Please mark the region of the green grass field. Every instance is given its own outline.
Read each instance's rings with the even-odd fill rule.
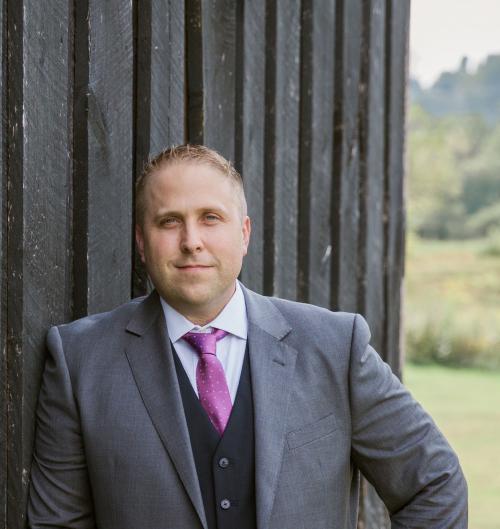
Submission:
[[[439,427],[447,437],[459,456],[469,485],[470,519],[469,525],[470,529],[499,529],[500,522],[500,371],[490,371],[474,369],[458,369],[436,366],[418,366],[407,364],[404,371],[404,382],[413,394],[431,414]]]

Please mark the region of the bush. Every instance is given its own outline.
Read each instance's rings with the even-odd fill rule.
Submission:
[[[481,251],[481,255],[492,257],[500,257],[500,228],[492,230],[487,238],[484,246]]]
[[[418,364],[428,364],[433,363],[447,366],[466,367],[500,368],[499,343],[494,344],[470,330],[458,330],[448,323],[440,325],[429,322],[420,328],[408,330],[406,334],[406,357],[412,362]]]
[[[473,215],[468,218],[466,226],[467,232],[470,237],[484,237],[495,231],[500,230],[500,202],[497,202],[481,209]]]

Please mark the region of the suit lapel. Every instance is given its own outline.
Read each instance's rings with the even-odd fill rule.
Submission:
[[[297,351],[283,342],[283,338],[290,332],[291,328],[276,307],[268,299],[244,289],[249,325],[248,339],[254,403],[257,523],[258,529],[264,529],[268,526],[275,495],[284,446],[287,411]]]
[[[205,513],[185,416],[171,348],[159,299],[157,293],[153,292],[138,308],[127,329],[130,334],[130,339],[125,351],[136,383],[149,415],[173,463],[205,529],[207,528]]]

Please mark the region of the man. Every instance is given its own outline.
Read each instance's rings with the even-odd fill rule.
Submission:
[[[467,511],[466,487],[457,459],[438,429],[368,344],[370,336],[366,323],[359,315],[332,312],[308,305],[260,296],[244,288],[237,280],[251,233],[241,179],[230,163],[212,150],[199,146],[178,146],[162,152],[146,168],[136,187],[136,238],[139,252],[156,289],[152,294],[107,312],[49,330],[48,357],[40,395],[28,517],[31,528],[170,529],[321,529],[356,528],[359,470],[372,482],[388,508],[395,528],[466,528]]]

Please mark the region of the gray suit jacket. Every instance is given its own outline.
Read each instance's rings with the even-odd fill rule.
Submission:
[[[339,529],[356,527],[359,469],[372,482],[389,509],[393,528],[467,528],[467,491],[458,460],[439,430],[368,344],[370,336],[367,325],[359,315],[332,312],[312,306],[261,296],[244,289],[249,319],[248,340],[254,398],[257,520],[259,529]],[[49,330],[48,357],[38,405],[36,444],[32,469],[28,519],[31,528],[170,529],[206,529],[204,510],[171,350],[157,293],[132,301],[111,312],[90,317]]]

